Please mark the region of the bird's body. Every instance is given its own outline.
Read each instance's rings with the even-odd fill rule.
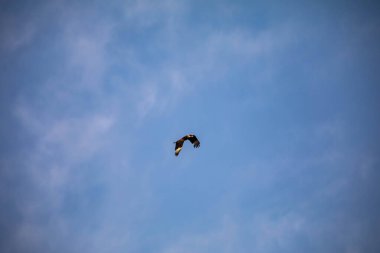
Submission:
[[[198,148],[200,145],[200,143],[196,136],[192,134],[190,134],[183,137],[175,142],[175,156],[179,156],[178,155],[182,149],[183,145],[183,143],[187,140],[189,140],[194,146],[194,148]]]

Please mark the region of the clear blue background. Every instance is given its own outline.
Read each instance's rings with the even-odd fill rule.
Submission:
[[[153,1],[144,0],[108,1],[6,1],[0,1],[0,244],[0,252],[93,252],[211,253],[236,252],[242,253],[319,252],[375,253],[380,251],[380,191],[379,187],[380,109],[380,24],[379,5],[374,1],[200,1],[173,0]],[[196,150],[187,142],[178,158],[174,156],[174,141],[188,133],[197,134],[202,146]]]

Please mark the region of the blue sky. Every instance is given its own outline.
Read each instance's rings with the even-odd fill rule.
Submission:
[[[380,134],[380,74],[380,24],[379,5],[374,1],[198,1],[174,0],[152,1],[145,0],[85,1],[6,1],[0,1],[0,116],[0,252],[11,252],[175,253],[232,252],[246,253],[309,252],[336,252],[359,253],[379,252],[380,216],[379,162]],[[202,146],[195,150],[187,142],[179,157],[174,156],[174,141],[188,133],[196,133]]]

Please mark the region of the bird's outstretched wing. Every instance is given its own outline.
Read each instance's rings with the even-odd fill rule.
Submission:
[[[178,155],[180,152],[182,148],[183,144],[185,140],[182,138],[178,140],[174,143],[176,144],[175,147],[175,156],[179,156]]]
[[[195,135],[190,135],[189,134],[188,139],[194,146],[194,148],[198,148],[200,146],[200,142],[199,141]]]

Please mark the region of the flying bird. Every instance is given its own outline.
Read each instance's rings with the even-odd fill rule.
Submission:
[[[189,140],[194,146],[194,148],[198,148],[200,145],[200,143],[196,136],[192,134],[189,134],[174,142],[176,144],[175,147],[175,156],[178,156],[182,148],[183,144],[186,140]]]

